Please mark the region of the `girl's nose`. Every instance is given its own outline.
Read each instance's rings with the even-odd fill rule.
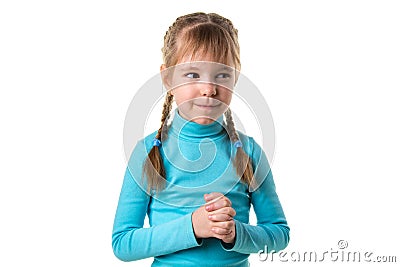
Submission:
[[[201,85],[201,89],[200,91],[202,96],[211,96],[216,95],[216,85],[212,83],[205,83]]]

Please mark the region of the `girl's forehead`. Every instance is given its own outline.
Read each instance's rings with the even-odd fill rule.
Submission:
[[[215,56],[208,53],[194,52],[188,55],[184,55],[178,60],[178,64],[181,63],[191,62],[196,61],[204,61],[213,62],[217,61]]]
[[[190,55],[185,55],[177,61],[176,66],[183,66],[181,67],[190,66],[204,67],[208,68],[223,67],[235,69],[235,65],[233,62],[233,60],[229,59],[223,61],[217,58],[209,53],[194,53]]]
[[[173,67],[176,71],[191,71],[189,70],[198,71],[205,71],[209,72],[218,71],[232,72],[235,71],[235,68],[231,66],[222,63],[210,61],[196,61],[190,60],[192,61],[188,61],[179,63]]]

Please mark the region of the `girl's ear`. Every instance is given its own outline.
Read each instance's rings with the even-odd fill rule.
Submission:
[[[168,91],[169,91],[171,86],[170,83],[170,78],[169,71],[166,67],[165,64],[162,64],[160,67],[160,72],[162,81],[167,90]]]

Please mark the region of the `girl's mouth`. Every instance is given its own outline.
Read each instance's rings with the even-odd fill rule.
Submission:
[[[219,106],[221,104],[211,105],[204,105],[194,104],[197,106],[204,109],[211,109]]]

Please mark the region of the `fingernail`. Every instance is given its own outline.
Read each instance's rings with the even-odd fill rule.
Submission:
[[[210,210],[210,206],[206,206],[205,208],[208,212]]]
[[[209,215],[208,218],[211,219],[214,217],[211,215]]]

